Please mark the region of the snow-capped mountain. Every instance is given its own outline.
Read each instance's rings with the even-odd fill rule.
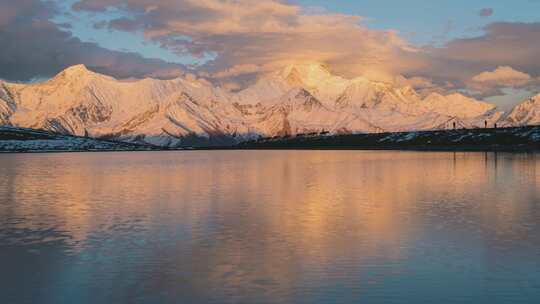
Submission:
[[[146,79],[133,81],[122,81],[90,71],[83,65],[72,66],[48,81],[35,84],[0,83],[0,124],[39,129],[44,129],[69,134],[108,138],[170,146],[231,143],[258,136],[290,135],[326,131],[331,133],[368,132],[438,129],[449,127],[453,121],[462,126],[482,125],[484,120],[496,120],[501,115],[494,112],[494,106],[459,94],[448,95],[432,94],[423,99],[412,87],[397,87],[389,83],[377,82],[362,77],[348,79],[332,74],[327,66],[317,63],[289,65],[281,70],[263,76],[253,85],[237,93],[233,93],[202,80],[182,78],[167,80]]]
[[[346,88],[350,83],[350,81],[341,77],[332,74],[326,65],[319,63],[305,63],[290,65],[278,71],[263,76],[253,85],[242,91],[236,96],[240,103],[247,103],[260,102],[264,104],[275,102],[279,98],[295,87],[300,87],[309,92],[325,105],[333,106],[336,99]]]
[[[8,119],[13,125],[55,131],[68,134],[145,141],[149,143],[167,145],[177,145],[185,138],[195,135],[207,137],[223,133],[230,134],[234,132],[245,133],[247,129],[242,127],[242,122],[237,123],[236,118],[240,117],[238,111],[231,103],[225,102],[226,97],[219,88],[214,88],[203,82],[182,79],[166,80],[145,79],[136,81],[121,81],[89,71],[86,67],[79,65],[67,69],[49,81],[43,83],[26,85],[14,84],[6,84],[6,88],[16,98],[17,110]]]
[[[515,126],[536,125],[540,124],[540,94],[539,94],[519,104],[513,108],[506,118],[504,122],[506,125]]]
[[[298,87],[292,89],[284,95],[272,102],[270,106],[262,111],[264,114],[258,118],[254,125],[257,133],[275,135],[293,135],[325,131],[333,133],[346,132],[354,130],[362,130],[362,132],[376,132],[378,128],[354,114],[336,110],[326,106],[309,92],[305,88]]]
[[[456,93],[444,96],[437,93],[432,93],[424,99],[425,106],[431,111],[439,114],[452,116],[462,118],[472,118],[480,116],[495,109],[494,105],[478,101],[472,98]]]

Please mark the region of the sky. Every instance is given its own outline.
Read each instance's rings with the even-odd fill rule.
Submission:
[[[379,0],[375,1],[359,0],[335,0],[331,1],[315,0],[302,0],[297,2],[305,6],[321,7],[327,10],[351,14],[357,14],[368,18],[365,22],[368,27],[379,29],[395,29],[412,42],[418,44],[441,44],[451,39],[477,36],[482,33],[482,28],[488,24],[496,21],[519,22],[531,22],[540,21],[538,11],[540,7],[540,1],[530,0],[517,0],[513,1],[503,0],[478,1],[470,0],[435,1],[431,0],[410,0],[406,1],[392,0]]]
[[[260,75],[297,61],[314,61],[327,63],[335,73],[349,78],[362,76],[375,80],[410,85],[419,91],[460,92],[507,107],[538,92],[540,85],[540,10],[540,0],[443,1],[411,0],[406,1],[390,0],[367,1],[359,0],[101,0],[0,0],[0,78],[10,81],[33,81],[51,77],[68,66],[82,63],[95,70],[119,78],[147,77],[170,78],[191,74],[205,78],[219,85],[245,85]]]

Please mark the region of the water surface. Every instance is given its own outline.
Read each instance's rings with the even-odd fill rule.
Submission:
[[[540,156],[531,154],[381,152],[339,151],[209,151],[203,152],[24,154],[0,155],[0,303],[540,303]]]

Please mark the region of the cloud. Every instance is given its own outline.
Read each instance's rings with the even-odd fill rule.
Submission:
[[[534,87],[540,83],[528,74],[514,69],[509,66],[500,66],[491,71],[484,71],[474,76],[467,84],[467,88],[476,95],[486,97],[502,95],[504,94],[504,89],[525,89],[534,90]]]
[[[44,2],[37,0],[21,0],[17,1],[5,0],[0,0],[0,43],[1,47],[0,58],[0,78],[13,81],[26,81],[37,78],[50,77],[68,66],[82,63],[97,71],[121,78],[150,76],[167,77],[174,69],[177,73],[182,67],[159,60],[145,58],[135,53],[113,51],[100,47],[93,43],[83,42],[70,34],[68,25],[64,24],[58,25],[49,20],[59,12],[52,1]]]
[[[222,83],[221,87],[229,91],[237,91],[241,89],[242,87],[241,85],[236,82],[227,82],[223,84]]]
[[[472,69],[482,68],[486,71],[486,66],[494,66],[507,65],[529,73],[540,74],[540,63],[537,59],[540,54],[540,23],[492,23],[484,28],[485,34],[478,37],[465,39],[457,39],[449,42],[442,48],[433,50],[434,58],[446,61],[458,62],[463,65],[472,64]]]
[[[484,8],[479,11],[479,16],[484,17],[489,17],[493,15],[494,14],[494,10],[491,8]]]
[[[16,1],[0,0],[0,42],[3,47],[0,57],[0,77],[21,80],[54,73],[67,65],[83,63],[94,69],[120,78],[148,76],[167,78],[182,75],[183,67],[158,60],[146,59],[135,53],[107,50],[95,44],[82,42],[71,34],[69,24],[57,25],[49,21],[56,14],[69,13],[79,17],[94,16],[96,30],[141,33],[148,43],[155,43],[182,56],[202,57],[198,75],[210,78],[213,82],[234,89],[239,87],[231,82],[250,82],[259,74],[278,69],[292,62],[320,61],[329,65],[334,73],[347,77],[364,76],[372,79],[395,82],[397,75],[404,75],[400,83],[422,90],[475,90],[485,96],[496,94],[503,81],[519,81],[500,78],[491,82],[474,81],[494,74],[500,77],[507,67],[536,79],[540,76],[540,23],[522,23],[498,22],[487,25],[477,37],[452,40],[441,46],[414,47],[400,37],[398,31],[369,29],[363,23],[364,17],[353,15],[332,13],[318,7],[302,7],[287,0],[77,0],[69,12],[58,12],[53,1],[25,0]],[[524,88],[534,90],[539,81],[531,80]],[[486,16],[494,13],[492,9],[487,8],[478,13]],[[503,68],[503,72],[497,71],[497,67]]]
[[[204,67],[218,76],[226,75],[219,71],[236,71],[235,67],[258,66],[259,73],[275,69],[295,61],[321,61],[332,65],[334,71],[347,76],[368,75],[373,78],[388,79],[393,75],[407,69],[410,64],[415,64],[414,60],[403,60],[417,51],[400,38],[395,31],[371,30],[362,25],[363,18],[359,16],[329,13],[325,11],[311,9],[307,11],[299,6],[284,1],[272,0],[265,1],[245,0],[226,1],[210,0],[181,0],[177,1],[163,0],[81,0],[74,4],[74,10],[105,11],[113,8],[121,12],[123,16],[109,22],[108,27],[112,30],[143,32],[146,38],[182,55],[201,56],[211,56],[216,58]]]
[[[400,87],[410,86],[420,93],[438,91],[442,88],[440,86],[435,84],[432,79],[427,78],[423,77],[410,77],[408,78],[401,75],[397,75],[399,76],[395,76],[392,83],[397,86]]]
[[[394,78],[393,84],[399,87],[403,87],[408,86],[413,88],[418,93],[423,96],[427,95],[434,92],[442,94],[448,94],[453,92],[457,89],[454,84],[448,82],[434,83],[433,79],[422,77],[404,77],[403,75],[399,75]]]
[[[473,77],[472,81],[483,84],[487,84],[501,86],[511,87],[524,85],[531,81],[531,76],[525,73],[516,70],[511,67],[507,66],[500,66],[495,69],[496,70],[483,72]]]
[[[259,72],[261,69],[261,67],[256,65],[250,64],[242,64],[240,65],[236,65],[228,69],[217,72],[212,75],[215,78],[226,78],[238,76],[246,74],[251,74]]]
[[[401,86],[410,86],[416,89],[424,89],[436,87],[432,80],[427,78],[421,77],[416,77],[406,78],[400,75],[400,76],[396,77],[395,81],[393,82]]]
[[[537,59],[540,55],[540,23],[491,23],[484,28],[484,33],[476,37],[452,40],[441,47],[427,47],[423,49],[422,56],[417,57],[418,63],[406,72],[406,76],[415,76],[433,79],[434,83],[441,85],[447,82],[453,83],[456,90],[468,89],[471,85],[471,79],[482,72],[491,71],[500,66],[507,66],[527,74],[534,78],[540,76],[540,63]],[[526,88],[536,90],[532,84]],[[491,90],[494,95],[500,93]],[[490,95],[482,95],[478,97],[484,97]]]
[[[484,34],[473,38],[451,40],[442,47],[415,48],[402,39],[396,31],[386,31],[369,29],[362,24],[364,18],[360,16],[331,13],[321,9],[303,8],[286,1],[276,0],[261,1],[249,0],[220,1],[213,0],[80,0],[72,7],[77,11],[105,12],[113,9],[120,12],[121,17],[109,21],[106,26],[111,30],[142,32],[148,40],[183,55],[215,58],[201,68],[207,71],[207,75],[218,79],[240,77],[275,70],[292,62],[303,61],[321,61],[331,66],[333,71],[345,77],[364,76],[375,80],[394,81],[397,75],[403,75],[408,79],[415,79],[415,86],[451,88],[456,90],[468,88],[473,76],[498,66],[509,66],[534,76],[540,75],[540,64],[538,60],[540,48],[540,23],[492,23],[484,28]],[[494,14],[492,9],[486,8],[481,11],[482,15]]]

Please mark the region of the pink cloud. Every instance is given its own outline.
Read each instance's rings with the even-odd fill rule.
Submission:
[[[486,84],[500,86],[505,86],[509,87],[514,86],[521,86],[526,84],[532,80],[531,76],[525,73],[516,70],[511,67],[507,66],[500,66],[495,69],[496,70],[483,72],[473,77],[472,81],[482,84]]]
[[[285,1],[271,0],[266,1],[242,0],[227,2],[215,0],[187,0],[179,1],[157,0],[128,0],[120,2],[115,0],[81,0],[73,6],[78,10],[115,6],[130,17],[111,21],[109,27],[116,30],[133,31],[143,31],[147,38],[179,53],[200,56],[204,54],[213,54],[217,58],[206,67],[220,77],[233,75],[239,67],[249,67],[258,66],[260,72],[285,66],[293,61],[320,61],[330,63],[338,73],[350,76],[364,75],[384,79],[404,70],[412,61],[398,59],[416,51],[393,31],[370,30],[361,24],[363,18],[359,16],[329,13],[321,10],[310,10],[307,14],[305,9]],[[177,39],[178,36],[186,36],[190,39]]]

